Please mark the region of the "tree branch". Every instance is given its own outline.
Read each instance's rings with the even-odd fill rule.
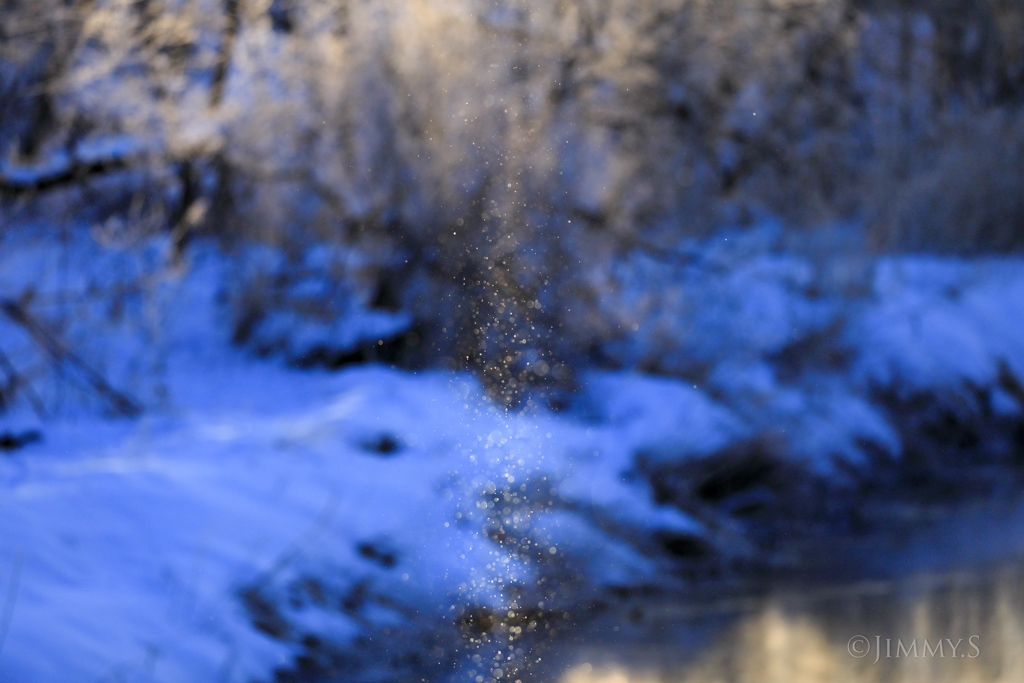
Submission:
[[[128,169],[133,158],[116,156],[103,159],[87,161],[71,159],[52,168],[19,168],[13,174],[9,168],[0,168],[0,193],[12,196],[31,194],[51,190],[81,182],[91,176],[98,176],[115,171]]]
[[[58,363],[68,363],[80,371],[89,385],[98,393],[109,401],[115,413],[127,417],[134,417],[142,411],[137,401],[111,387],[101,375],[89,367],[86,363],[41,326],[18,302],[8,299],[0,299],[0,308],[9,319],[20,326]]]

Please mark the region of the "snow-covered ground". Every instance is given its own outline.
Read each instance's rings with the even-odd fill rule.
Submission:
[[[880,450],[898,460],[905,436],[899,415],[878,396],[937,396],[954,406],[969,399],[982,427],[1020,425],[1024,393],[1024,264],[1017,260],[978,262],[903,258],[878,262],[869,290],[848,299],[812,293],[813,268],[800,258],[755,246],[723,256],[720,247],[707,247],[708,268],[632,262],[624,300],[648,288],[663,295],[652,305],[660,334],[678,333],[678,347],[712,366],[702,381],[650,377],[630,372],[589,372],[571,411],[510,412],[489,400],[473,376],[439,371],[412,373],[368,364],[336,372],[291,370],[278,358],[260,359],[230,345],[230,318],[225,305],[238,263],[207,244],[193,248],[183,269],[167,265],[160,240],[119,248],[73,233],[62,243],[44,230],[11,230],[0,240],[0,295],[57,326],[54,334],[115,387],[130,393],[145,407],[138,419],[103,417],[107,404],[70,368],[41,355],[38,342],[8,318],[0,322],[0,349],[32,383],[46,418],[22,395],[0,419],[0,431],[41,430],[43,439],[0,455],[0,681],[264,681],[325,642],[342,655],[366,649],[366,638],[454,623],[476,608],[507,617],[505,630],[513,644],[540,620],[519,625],[515,614],[566,608],[603,587],[676,585],[672,558],[657,541],[666,535],[721,544],[707,522],[655,501],[637,460],[655,468],[706,456],[771,431],[783,435],[787,456],[838,482]],[[462,641],[405,644],[442,669],[488,680],[507,661],[531,657],[522,647],[474,660]],[[330,327],[384,335],[408,323],[403,317],[369,310],[357,298]],[[795,362],[787,347],[817,338],[846,359],[841,363]],[[638,352],[646,327],[624,355]]]
[[[100,423],[86,420],[48,425],[44,442],[0,460],[4,491],[0,527],[4,587],[18,581],[2,662],[5,680],[260,680],[298,653],[292,637],[276,639],[256,630],[240,596],[247,588],[260,587],[273,596],[308,579],[317,581],[326,595],[345,596],[358,584],[416,610],[444,618],[465,604],[509,610],[508,584],[537,580],[531,564],[482,535],[495,490],[522,491],[540,485],[587,502],[590,482],[597,481],[605,498],[617,485],[638,518],[656,518],[624,484],[593,479],[581,472],[588,469],[612,478],[591,450],[628,453],[627,444],[609,444],[585,429],[546,417],[509,416],[483,399],[470,378],[431,373],[416,376],[371,366],[332,375],[241,364],[232,368],[209,368],[191,381],[208,383],[207,405],[179,405],[178,415],[146,417],[136,422]],[[627,546],[608,548],[587,538],[585,522],[563,535],[555,519],[531,532],[543,552],[585,556],[607,579],[628,582],[654,569]],[[351,615],[310,603],[284,612],[289,626],[345,644],[372,625],[385,625],[402,614],[380,604]],[[506,525],[529,534],[532,509],[506,512]],[[666,524],[688,525],[680,514],[660,511]]]
[[[485,397],[473,377],[445,372],[409,373],[370,365],[333,373],[290,369],[229,347],[216,300],[225,262],[215,251],[197,251],[187,275],[166,274],[125,306],[158,306],[159,326],[148,349],[142,311],[107,318],[103,301],[122,283],[157,277],[144,260],[159,257],[159,243],[130,252],[105,251],[87,243],[62,248],[27,233],[8,237],[3,254],[6,295],[33,286],[33,299],[41,310],[70,310],[64,337],[120,387],[140,391],[148,410],[136,420],[97,417],[97,400],[71,378],[49,375],[31,340],[8,320],[3,345],[15,364],[35,370],[35,390],[46,397],[66,392],[63,403],[45,402],[57,415],[41,421],[23,400],[3,419],[7,429],[40,428],[45,438],[0,458],[0,572],[9,622],[0,661],[4,681],[80,680],[265,680],[302,651],[302,636],[312,633],[342,647],[361,634],[405,620],[404,609],[450,621],[469,605],[505,612],[515,607],[509,586],[535,584],[545,564],[583,564],[596,584],[657,580],[657,562],[599,530],[583,511],[600,508],[627,527],[699,532],[698,524],[679,512],[652,504],[643,483],[623,481],[638,436],[634,418],[622,416],[609,425],[592,425],[543,413],[511,414]],[[159,391],[135,380],[139,355],[150,357]],[[357,591],[384,598],[344,610],[336,605]],[[287,607],[281,615],[261,613],[262,595]],[[311,585],[313,597],[296,605],[286,593]],[[492,537],[500,526],[516,547]],[[99,340],[81,335],[101,329]],[[674,429],[662,415],[660,430]],[[62,265],[69,251],[78,261]]]

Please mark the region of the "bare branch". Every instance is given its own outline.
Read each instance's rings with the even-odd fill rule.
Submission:
[[[81,182],[89,177],[127,169],[133,159],[127,157],[116,156],[107,158],[86,161],[70,157],[50,167],[30,167],[13,169],[5,168],[0,169],[0,194],[15,196],[42,192]]]
[[[0,298],[0,308],[10,320],[25,329],[40,346],[58,363],[67,363],[80,371],[89,385],[99,394],[108,400],[115,413],[127,417],[133,417],[141,413],[141,407],[136,400],[110,386],[102,376],[91,368],[79,357],[61,343],[25,310],[23,306],[14,300]]]
[[[7,374],[7,387],[4,393],[13,397],[20,388],[38,416],[43,417],[45,413],[42,402],[32,389],[31,384],[17,371],[4,352],[0,349],[0,368]],[[6,409],[7,396],[0,393],[0,411]]]

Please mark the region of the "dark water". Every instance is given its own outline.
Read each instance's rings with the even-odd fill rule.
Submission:
[[[841,682],[860,683],[1024,682],[1024,507],[1018,504],[985,504],[957,510],[941,518],[908,526],[851,543],[821,541],[817,562],[779,575],[749,577],[731,590],[703,598],[700,588],[685,598],[663,595],[622,605],[581,628],[562,649],[546,678],[564,683],[795,683]]]

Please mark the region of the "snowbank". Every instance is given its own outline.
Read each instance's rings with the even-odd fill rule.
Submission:
[[[748,491],[710,495],[689,507],[671,496],[659,504],[649,472],[684,472],[677,464],[715,458],[744,443],[780,444],[778,453],[826,480],[869,475],[880,452],[897,461],[909,439],[898,398],[926,394],[936,401],[987,401],[978,429],[1011,429],[1020,423],[1024,369],[1024,264],[1016,260],[885,259],[876,264],[871,290],[855,296],[815,292],[815,266],[757,232],[733,245],[705,243],[692,267],[670,267],[639,256],[621,266],[632,283],[604,303],[624,308],[646,287],[649,319],[672,344],[659,348],[641,327],[615,351],[625,361],[658,351],[686,379],[591,371],[568,413],[510,413],[489,400],[474,377],[444,372],[410,373],[373,365],[303,372],[230,346],[229,277],[239,266],[208,244],[192,250],[183,271],[169,269],[160,240],[117,250],[75,234],[62,245],[40,231],[7,232],[0,247],[0,296],[19,301],[112,384],[140,397],[147,411],[137,421],[102,418],[88,391],[40,356],[39,344],[9,319],[0,323],[0,346],[45,400],[45,422],[22,399],[0,420],[5,431],[42,424],[44,439],[0,456],[0,595],[1,673],[5,680],[262,681],[316,654],[327,668],[347,661],[373,679],[374,652],[409,650],[423,656],[410,675],[482,666],[462,657],[465,636],[496,629],[515,641],[552,611],[621,586],[676,586],[680,554],[699,540],[713,553],[752,552],[733,531],[743,524],[727,517],[748,501],[772,500]],[[295,297],[342,297],[327,330],[360,330],[372,312],[365,297],[337,294],[312,261],[344,257],[312,253],[294,278]],[[384,313],[369,335],[401,330],[409,321],[399,313]],[[293,321],[281,335],[297,345],[309,330]],[[275,257],[267,254],[261,272],[273,272]]]

